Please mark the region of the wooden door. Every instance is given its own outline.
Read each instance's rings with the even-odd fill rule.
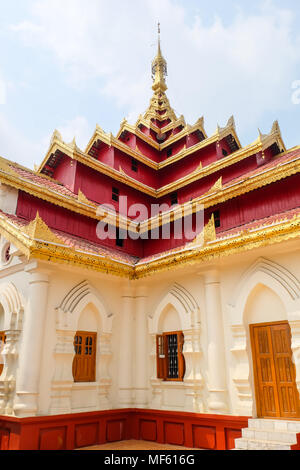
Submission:
[[[280,322],[278,323],[268,324],[250,325],[251,338],[253,359],[258,417],[273,417],[296,418],[300,417],[300,409],[299,396],[295,380],[296,376],[295,367],[292,360],[291,339],[290,325],[286,322]]]

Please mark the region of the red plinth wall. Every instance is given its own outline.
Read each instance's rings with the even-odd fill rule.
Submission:
[[[67,450],[125,440],[135,439],[188,447],[216,450],[228,450],[234,448],[235,439],[241,437],[241,429],[247,427],[249,418],[243,417],[224,416],[150,410],[126,409],[45,417],[25,418],[17,418],[0,416],[0,450]]]

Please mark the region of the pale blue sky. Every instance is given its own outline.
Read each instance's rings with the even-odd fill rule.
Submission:
[[[244,0],[39,0],[0,0],[0,155],[32,167],[44,158],[53,129],[58,128],[66,141],[71,141],[75,134],[79,146],[84,148],[97,123],[106,131],[116,133],[121,120],[127,116],[132,123],[148,105],[152,93],[150,67],[155,51],[157,19],[161,20],[163,52],[169,67],[168,96],[177,113],[184,115],[191,124],[204,114],[208,135],[214,131],[218,123],[223,127],[229,117],[234,113],[238,133],[244,145],[251,143],[258,135],[258,127],[265,133],[269,132],[274,120],[278,118],[287,147],[300,144],[300,106],[292,103],[292,83],[300,79],[300,0],[256,0],[251,2]]]

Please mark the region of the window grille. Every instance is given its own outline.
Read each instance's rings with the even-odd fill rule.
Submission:
[[[183,381],[185,372],[185,361],[183,353],[184,336],[182,332],[173,332],[169,333],[165,333],[161,335],[157,335],[157,378],[167,381]]]

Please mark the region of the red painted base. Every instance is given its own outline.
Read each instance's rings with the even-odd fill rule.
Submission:
[[[297,444],[296,444],[292,446],[291,445],[291,450],[298,450],[299,452],[300,448],[300,433],[298,434],[297,435]]]
[[[134,439],[196,448],[216,450],[228,450],[234,448],[234,441],[241,436],[241,429],[247,427],[249,418],[217,415],[211,415],[151,410],[126,409],[66,415],[28,418],[0,417],[0,450],[67,450],[125,440]]]

